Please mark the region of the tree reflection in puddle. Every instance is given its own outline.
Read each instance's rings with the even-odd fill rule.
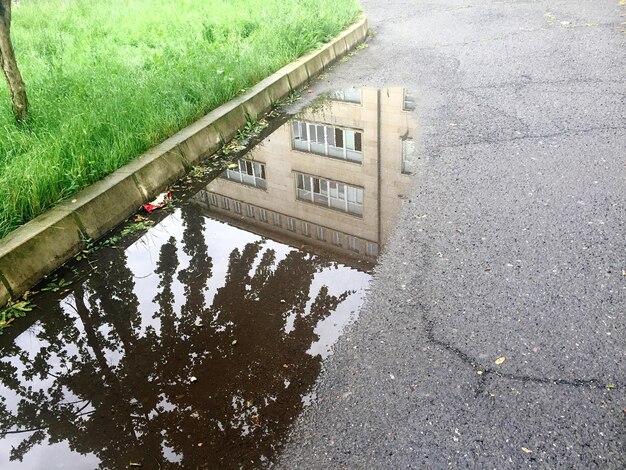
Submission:
[[[0,423],[3,440],[3,469],[22,460],[27,467],[58,461],[60,468],[123,468],[135,463],[147,468],[199,468],[254,467],[271,457],[280,438],[303,406],[302,397],[307,394],[320,369],[320,356],[309,353],[320,338],[315,328],[328,317],[340,329],[360,307],[369,274],[199,215],[198,206],[186,203],[128,249],[104,254],[98,261],[98,269],[59,302],[49,304],[40,321],[3,348]]]
[[[414,99],[401,87],[352,89],[325,97],[286,123],[283,119],[266,139],[195,195],[198,188],[181,198],[177,208],[126,250],[111,249],[100,252],[95,271],[58,300],[37,299],[39,313],[26,318],[37,323],[21,335],[15,326],[0,340],[3,358],[0,362],[0,467],[11,468],[20,464],[30,468],[122,468],[139,465],[145,468],[254,468],[270,460],[293,419],[315,396],[311,388],[320,369],[320,361],[361,306],[371,269],[393,228],[393,221],[420,165],[415,143]]]

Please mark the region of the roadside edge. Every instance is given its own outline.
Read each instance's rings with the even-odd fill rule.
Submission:
[[[233,138],[237,130],[245,126],[247,116],[257,116],[269,110],[274,102],[297,90],[364,40],[368,33],[367,18],[363,17],[322,47],[287,65],[255,85],[249,91],[217,108],[103,179],[84,189],[70,199],[61,203],[15,230],[0,241],[0,308],[20,296],[44,277],[58,268],[84,248],[87,239],[97,240],[137,211],[143,203],[149,201],[187,173],[192,167],[215,152],[225,143]]]

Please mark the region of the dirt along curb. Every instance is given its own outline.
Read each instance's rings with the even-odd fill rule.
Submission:
[[[254,86],[245,94],[221,106],[108,176],[17,229],[0,241],[0,308],[10,300],[18,298],[41,279],[85,248],[87,239],[97,240],[137,211],[143,203],[149,201],[188,172],[196,164],[216,151],[235,136],[237,130],[245,126],[247,116],[257,116],[271,109],[272,103],[298,89],[365,39],[368,31],[367,19],[363,17],[326,45],[286,66]]]

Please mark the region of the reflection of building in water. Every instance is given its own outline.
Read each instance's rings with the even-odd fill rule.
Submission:
[[[414,108],[413,99],[401,88],[378,89],[365,88],[346,90],[332,94],[327,100],[309,107],[292,120],[279,128],[243,159],[210,184],[198,197],[214,215],[253,227],[253,231],[272,233],[311,245],[329,248],[364,259],[374,259],[388,236],[402,196],[408,191],[415,158],[414,135],[416,127],[410,111]]]

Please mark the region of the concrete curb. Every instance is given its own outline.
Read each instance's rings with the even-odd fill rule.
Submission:
[[[85,247],[85,238],[98,239],[134,213],[144,202],[148,201],[183,176],[191,167],[218,150],[223,143],[229,141],[246,123],[246,115],[256,116],[269,110],[273,102],[296,90],[365,39],[368,29],[366,18],[362,18],[329,43],[283,68],[254,86],[245,94],[221,106],[100,181],[81,191],[69,201],[62,203],[17,229],[0,241],[0,308],[12,298],[18,298],[42,278],[56,269]]]

